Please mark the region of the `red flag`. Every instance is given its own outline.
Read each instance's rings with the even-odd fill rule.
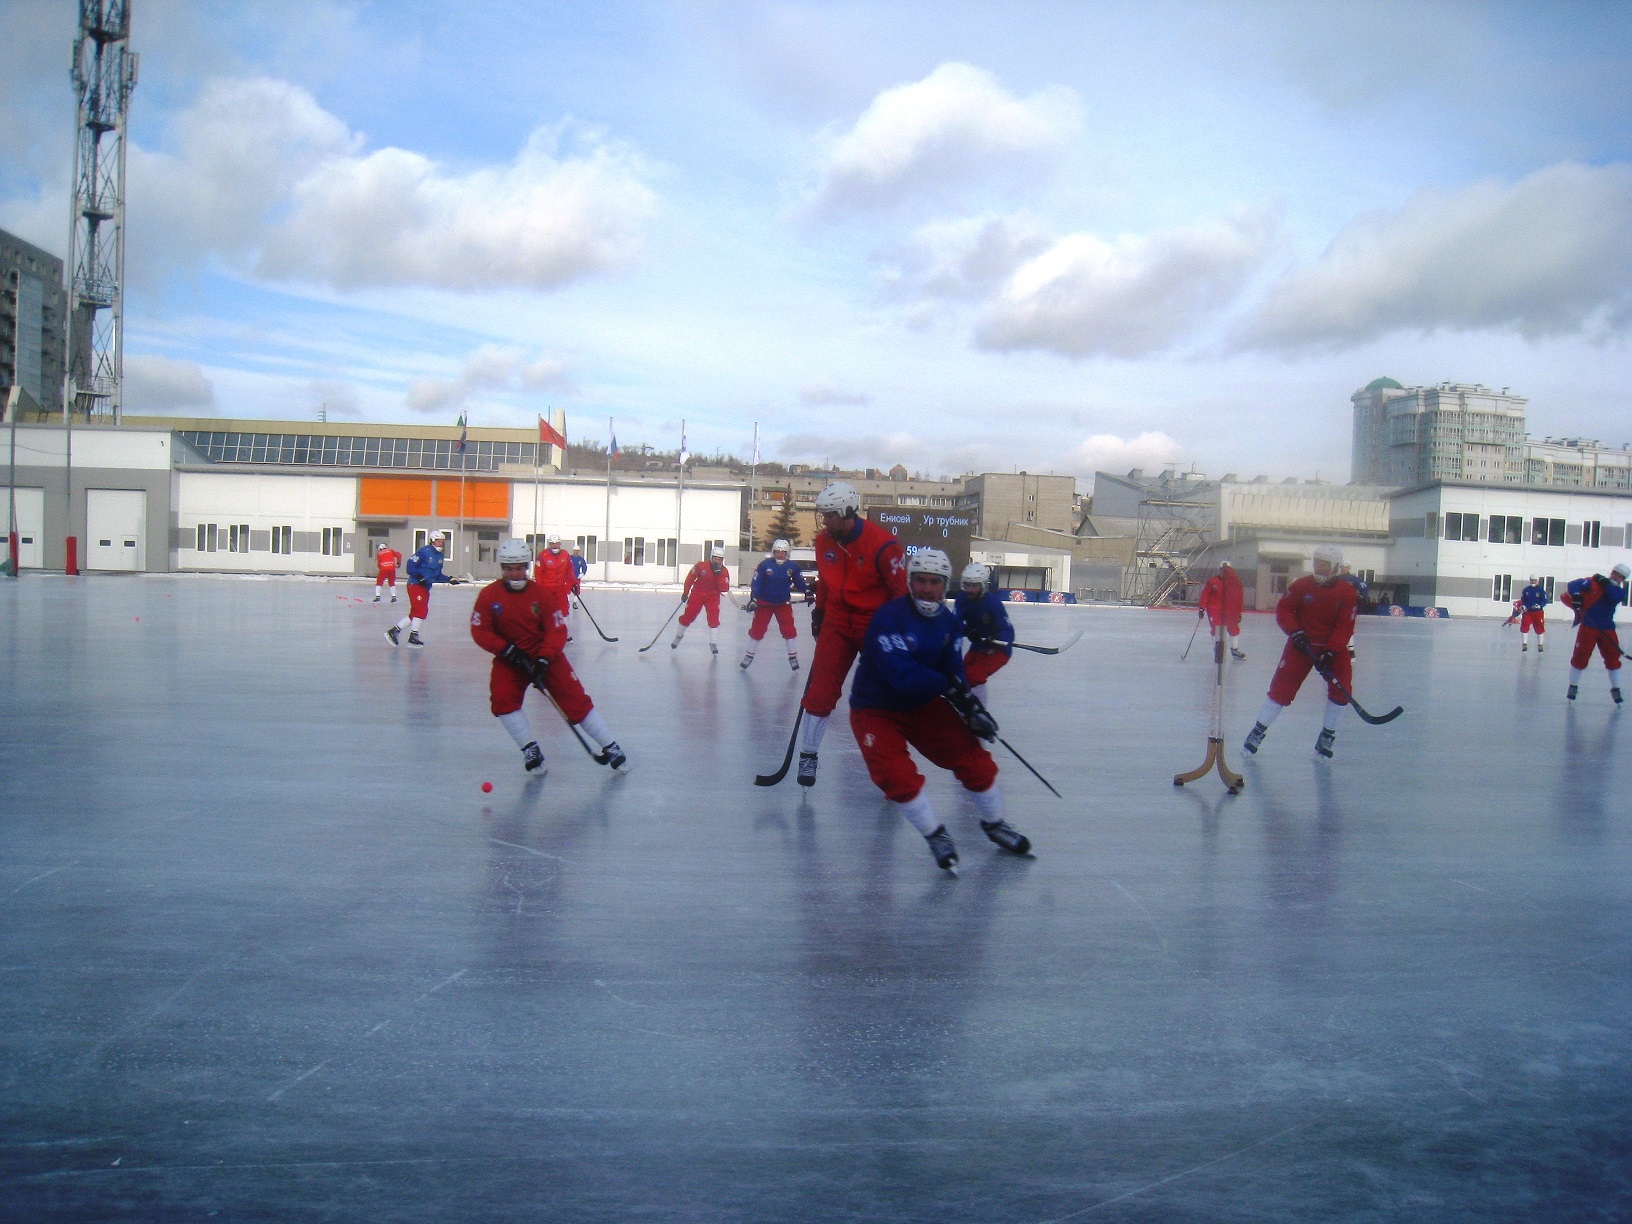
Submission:
[[[539,436],[542,443],[552,444],[563,449],[568,445],[566,439],[555,428],[540,417],[539,422]]]

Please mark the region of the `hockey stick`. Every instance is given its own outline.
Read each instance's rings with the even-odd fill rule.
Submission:
[[[1195,626],[1193,628],[1191,637],[1184,651],[1181,655],[1181,662],[1185,661],[1192,647],[1201,623],[1203,617],[1198,615]]]
[[[997,740],[1001,744],[1056,797],[1063,798],[1053,786],[1002,737],[998,735]]]
[[[1396,706],[1392,711],[1380,716],[1370,714],[1357,702],[1348,688],[1329,670],[1321,666],[1313,650],[1304,645],[1303,650],[1314,662],[1316,670],[1334,687],[1340,692],[1354,709],[1355,713],[1365,722],[1372,725],[1384,725],[1404,712],[1403,706]]]
[[[1081,638],[1083,631],[1079,631],[1058,647],[1043,647],[1017,642],[1011,643],[1011,647],[1045,655],[1057,655],[1067,650]]]
[[[671,612],[652,640],[645,646],[639,649],[639,653],[644,653],[656,645],[669,624],[684,606],[686,601],[683,599]]]
[[[603,640],[610,642],[616,642],[620,640],[617,636],[608,636],[601,628],[588,608],[580,593],[576,596],[579,608],[583,610]]]
[[[755,775],[754,786],[769,787],[779,784],[785,777],[791,765],[804,712],[803,701],[814,675],[812,670],[806,681],[784,758],[780,766],[774,773],[766,775]]]
[[[587,738],[577,725],[570,722],[559,704],[540,681],[533,680],[531,685],[547,697],[569,727],[585,752],[598,764],[605,766],[610,758],[604,750],[599,752],[592,748]]]

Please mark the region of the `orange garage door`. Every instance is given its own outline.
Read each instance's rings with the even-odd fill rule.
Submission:
[[[433,481],[429,479],[369,476],[360,478],[358,518],[406,519],[412,517],[430,517],[433,512]]]

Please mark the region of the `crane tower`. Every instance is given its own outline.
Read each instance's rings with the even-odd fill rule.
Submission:
[[[70,244],[68,375],[65,412],[84,411],[87,420],[100,416],[118,422],[122,414],[122,370],[126,139],[128,104],[137,79],[138,58],[129,48],[130,0],[80,0],[78,30],[70,75],[78,98]]]

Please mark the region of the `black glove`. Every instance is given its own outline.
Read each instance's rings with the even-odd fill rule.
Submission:
[[[808,606],[814,604],[816,596],[814,592],[807,589],[804,593],[804,603]]]
[[[1205,615],[1205,610],[1198,608],[1198,620],[1202,619]]]
[[[461,579],[450,577],[446,580],[448,585],[453,586],[461,585]]]
[[[750,597],[747,602],[743,605],[742,610],[748,613],[752,613],[756,611],[758,606],[756,598]]]
[[[1311,653],[1307,633],[1300,629],[1291,634],[1289,640],[1294,649],[1302,653]]]
[[[533,658],[514,644],[508,644],[499,655],[500,660],[524,675],[531,677],[533,662]]]
[[[1323,671],[1328,671],[1330,670],[1335,657],[1334,653],[1329,650],[1321,649],[1316,654],[1315,660],[1317,668]]]
[[[954,681],[945,695],[971,732],[981,739],[988,742],[995,740],[999,729],[996,721],[964,681]]]
[[[818,637],[820,633],[824,617],[824,608],[817,606],[812,609],[811,616],[811,632],[813,637]]]

